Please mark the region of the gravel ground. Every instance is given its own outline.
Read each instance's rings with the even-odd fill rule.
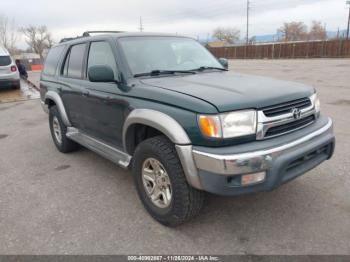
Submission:
[[[49,132],[47,117],[41,110],[39,100],[0,104],[0,254],[186,254],[350,254],[350,173],[350,120],[346,113],[350,108],[350,60],[339,60],[288,60],[272,61],[258,60],[234,61],[230,63],[231,70],[270,76],[307,83],[315,86],[320,94],[323,113],[334,118],[337,144],[334,158],[301,177],[272,192],[228,198],[209,195],[201,215],[192,221],[175,229],[166,228],[156,222],[146,213],[137,197],[130,172],[122,170],[110,162],[87,150],[65,155],[58,152],[53,145]]]

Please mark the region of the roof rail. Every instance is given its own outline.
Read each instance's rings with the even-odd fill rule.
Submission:
[[[84,32],[82,36],[85,37],[92,36],[89,34],[94,33],[92,34],[99,33],[122,33],[125,31],[87,31],[85,32]]]
[[[61,39],[59,43],[61,43],[69,41],[80,38],[83,38],[80,36],[75,37],[65,38]]]
[[[73,37],[65,38],[61,39],[59,43],[61,43],[77,39],[85,37],[87,37],[92,36],[89,34],[102,33],[122,33],[125,31],[85,31],[82,35],[82,36]]]

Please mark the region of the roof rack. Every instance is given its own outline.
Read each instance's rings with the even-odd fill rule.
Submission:
[[[84,32],[82,36],[85,37],[91,36],[91,32],[92,34],[99,33],[122,33],[126,31],[87,31],[85,32]]]
[[[61,39],[59,43],[61,43],[77,39],[85,37],[88,37],[92,35],[90,34],[101,33],[122,33],[125,31],[85,31],[82,35],[82,36],[73,37],[65,38]]]

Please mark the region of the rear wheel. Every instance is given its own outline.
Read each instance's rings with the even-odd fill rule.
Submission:
[[[204,192],[198,190],[190,186],[187,182],[173,143],[163,136],[158,136],[146,140],[140,143],[135,151],[133,165],[133,174],[138,194],[144,206],[151,216],[159,222],[167,226],[176,226],[181,224],[198,214],[203,205],[204,197]]]
[[[59,112],[57,106],[51,106],[49,112],[49,122],[51,134],[53,140],[56,146],[56,147],[60,152],[65,153],[71,152],[77,150],[79,147],[79,145],[73,141],[66,137],[67,128],[64,124],[62,120]]]

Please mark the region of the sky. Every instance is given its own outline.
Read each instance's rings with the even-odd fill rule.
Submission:
[[[81,0],[60,0],[56,1],[46,0],[0,0],[0,14],[15,20],[17,26],[36,25],[47,25],[57,42],[64,37],[70,37],[80,35],[87,30],[107,30],[138,31],[140,26],[140,17],[142,17],[143,31],[154,32],[175,33],[205,39],[210,35],[215,27],[235,27],[241,31],[241,37],[245,38],[246,24],[246,8],[247,0],[124,0],[99,0],[95,1]],[[296,21],[302,21],[309,25],[315,19],[326,25],[328,31],[335,31],[339,28],[345,30],[347,25],[348,11],[345,0],[250,0],[250,20],[249,27],[251,36],[255,35],[274,34],[279,27],[285,22]],[[20,45],[24,45],[23,38]]]

